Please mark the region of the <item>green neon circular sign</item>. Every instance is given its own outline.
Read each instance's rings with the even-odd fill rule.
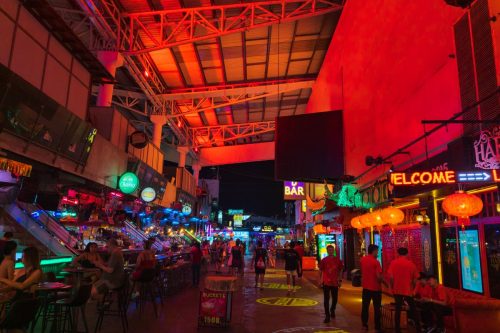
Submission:
[[[120,176],[119,182],[118,186],[121,192],[128,194],[132,193],[138,189],[139,185],[139,180],[137,176],[134,173],[130,172],[126,172]]]

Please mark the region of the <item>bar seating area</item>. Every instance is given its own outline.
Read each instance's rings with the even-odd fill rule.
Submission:
[[[119,318],[123,332],[128,332],[128,313],[133,310],[143,313],[146,307],[152,306],[157,319],[159,306],[163,306],[164,298],[183,290],[190,282],[191,266],[188,260],[190,254],[156,255],[156,268],[143,271],[139,279],[131,279],[136,264],[130,264],[131,260],[136,260],[137,257],[126,256],[123,283],[118,287],[109,289],[101,300],[91,300],[92,282],[92,277],[101,272],[96,268],[86,268],[69,263],[62,264],[56,268],[52,265],[43,266],[43,281],[33,287],[35,297],[30,297],[12,300],[3,299],[0,304],[0,313],[4,313],[0,320],[0,331],[5,330],[17,329],[27,332],[53,333],[76,332],[99,332],[105,326],[105,322]],[[88,320],[88,312],[97,310],[97,317],[94,324]],[[133,291],[139,291],[136,296]]]

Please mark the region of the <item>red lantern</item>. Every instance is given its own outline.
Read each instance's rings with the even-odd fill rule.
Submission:
[[[381,228],[385,223],[382,217],[382,211],[380,210],[378,210],[372,213],[373,224],[376,228],[377,227]]]
[[[374,220],[371,214],[369,213],[365,214],[360,216],[360,221],[363,226],[363,227],[368,228],[372,227],[373,225]]]
[[[384,223],[388,223],[392,226],[396,225],[400,223],[404,220],[405,215],[403,211],[397,208],[393,207],[387,207],[381,211],[381,216]]]
[[[351,226],[356,229],[357,229],[358,232],[362,232],[360,231],[364,228],[359,216],[352,218],[351,221]]]
[[[458,221],[462,226],[462,228],[470,224],[470,217],[478,214],[482,211],[483,207],[483,203],[481,199],[477,196],[463,192],[462,190],[448,196],[443,200],[442,205],[444,211],[448,214],[452,216],[458,217]]]

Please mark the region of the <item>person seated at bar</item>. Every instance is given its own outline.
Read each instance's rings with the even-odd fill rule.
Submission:
[[[145,269],[154,269],[156,265],[156,260],[155,255],[151,248],[153,244],[153,241],[148,239],[149,240],[144,241],[144,248],[142,252],[138,256],[136,262],[135,270],[132,275],[132,280],[140,280],[142,273]]]
[[[98,252],[98,247],[97,243],[93,242],[89,242],[86,246],[84,252],[80,255],[74,258],[73,263],[73,265],[77,266],[80,265],[81,267],[88,268],[95,268],[97,262],[102,263],[103,263],[103,261],[99,253]]]
[[[15,262],[16,251],[17,247],[17,243],[14,241],[7,241],[3,248],[3,259],[0,265],[0,278],[4,278],[10,280],[14,280]]]
[[[23,250],[22,262],[24,266],[13,280],[11,280],[4,278],[0,278],[0,284],[7,286],[1,291],[14,291],[13,295],[9,295],[15,299],[33,295],[34,290],[32,288],[42,280],[43,273],[40,267],[40,259],[38,250],[34,247],[28,247]]]
[[[414,298],[417,300],[425,298],[429,298],[431,294],[431,288],[428,283],[428,277],[424,272],[420,272],[416,285],[414,292]]]
[[[449,300],[444,286],[438,283],[438,281],[435,275],[430,275],[428,278],[429,293],[428,297],[422,298],[424,311],[422,315],[425,326],[429,329],[425,332],[432,333],[438,333],[445,332],[444,327],[444,316],[452,315],[453,311],[449,304]]]
[[[116,239],[111,238],[107,242],[107,250],[110,256],[106,264],[98,262],[95,263],[95,266],[103,271],[100,279],[95,282],[92,289],[92,297],[95,299],[100,299],[111,289],[119,288],[124,283],[124,258],[121,249],[118,245]]]

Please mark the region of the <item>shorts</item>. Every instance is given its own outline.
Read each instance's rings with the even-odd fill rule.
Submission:
[[[287,275],[296,276],[297,276],[297,271],[295,270],[287,270],[285,271]]]
[[[111,289],[115,288],[116,287],[107,280],[99,279],[101,280],[97,280],[94,284],[94,286],[98,292],[98,293],[102,295],[105,294]]]

